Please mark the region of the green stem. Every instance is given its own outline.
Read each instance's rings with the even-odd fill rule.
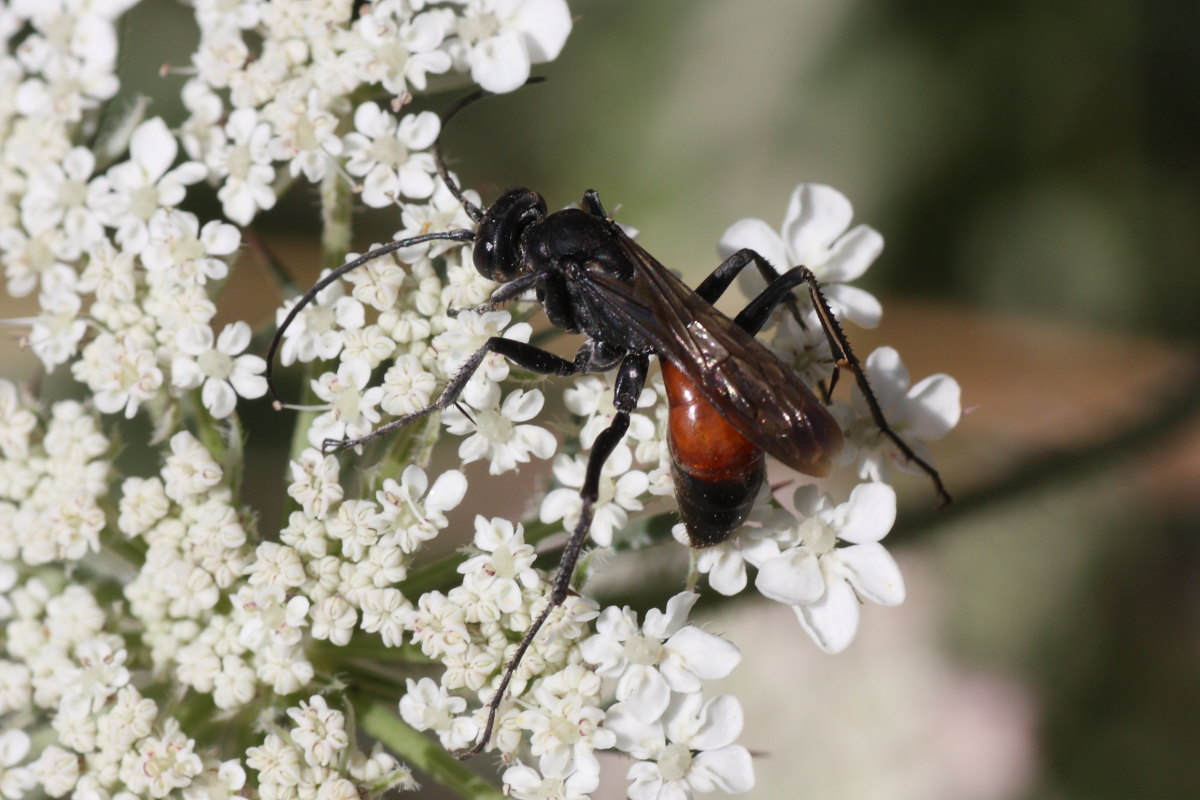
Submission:
[[[434,780],[462,797],[474,800],[503,800],[504,794],[472,772],[434,741],[421,734],[398,717],[394,710],[394,704],[385,704],[378,701],[358,698],[355,707],[359,722],[363,729]]]
[[[330,169],[322,181],[320,190],[322,219],[321,254],[323,268],[335,268],[345,263],[346,255],[350,248],[352,207],[350,186],[337,171]]]
[[[221,433],[217,422],[200,401],[200,390],[197,389],[188,394],[187,403],[192,417],[196,420],[198,437],[201,442],[212,455],[214,459],[225,467],[226,443]]]

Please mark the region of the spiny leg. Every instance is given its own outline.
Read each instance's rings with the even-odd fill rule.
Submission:
[[[498,711],[513,677],[528,649],[554,609],[562,605],[568,595],[574,570],[590,529],[594,506],[599,496],[599,483],[603,466],[628,429],[630,418],[643,387],[648,369],[648,356],[644,354],[630,354],[621,362],[614,389],[615,416],[608,427],[601,432],[595,441],[588,459],[584,481],[580,491],[582,506],[579,519],[565,546],[556,572],[551,583],[551,591],[547,604],[527,630],[506,667],[502,678],[489,704],[486,724],[478,740],[471,748],[454,753],[460,759],[466,759],[480,752],[491,739]]]
[[[906,458],[929,476],[934,483],[941,505],[950,504],[951,498],[935,468],[916,454],[908,444],[891,428],[860,363],[831,309],[812,271],[799,265],[779,277],[750,302],[734,319],[737,324],[752,333],[760,329],[776,305],[792,295],[792,290],[802,283],[807,284],[812,303],[825,334],[832,354],[839,368],[849,369],[866,401],[875,424],[897,447]],[[829,390],[831,394],[839,373],[835,371]]]
[[[425,408],[390,422],[361,437],[354,439],[325,439],[322,444],[322,452],[359,446],[426,417],[435,412],[442,411],[454,404],[488,353],[498,353],[519,366],[539,374],[567,376],[588,370],[586,365],[578,361],[572,362],[525,342],[493,336],[469,358],[444,388],[436,400]]]

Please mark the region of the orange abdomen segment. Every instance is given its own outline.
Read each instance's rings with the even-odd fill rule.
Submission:
[[[695,477],[710,481],[720,481],[744,479],[756,462],[762,460],[762,451],[735,429],[680,371],[668,362],[663,361],[662,368],[669,409],[668,440],[676,464]]]
[[[763,452],[732,426],[686,376],[668,362],[661,361],[669,408],[668,435],[677,503],[692,546],[698,548],[711,546],[726,541],[747,518],[763,480],[765,470]]]

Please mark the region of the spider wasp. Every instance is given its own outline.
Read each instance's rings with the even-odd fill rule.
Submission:
[[[584,192],[581,205],[550,213],[541,194],[526,188],[511,188],[485,209],[473,203],[447,171],[438,142],[433,148],[438,174],[477,227],[422,234],[385,244],[329,272],[292,306],[269,345],[266,376],[277,408],[283,407],[272,381],[271,364],[285,332],[303,308],[347,272],[394,251],[439,239],[473,244],[473,264],[480,274],[500,285],[476,311],[489,311],[533,293],[552,325],[585,338],[573,359],[569,360],[525,342],[494,336],[469,357],[430,405],[355,439],[324,440],[323,451],[358,446],[452,406],[489,353],[495,353],[533,373],[566,377],[616,369],[613,419],[593,442],[580,494],[582,508],[551,583],[549,602],[523,635],[489,704],[488,719],[476,745],[458,754],[462,759],[480,752],[490,740],[498,710],[519,663],[553,610],[565,601],[598,499],[602,467],[625,434],[647,376],[651,355],[660,360],[669,407],[668,438],[677,503],[692,548],[706,548],[727,541],[747,518],[765,476],[765,453],[803,474],[826,477],[843,446],[843,432],[825,404],[801,378],[754,337],[782,302],[800,319],[792,290],[804,285],[838,368],[850,370],[879,429],[909,462],[929,476],[943,505],[952,500],[935,468],[921,457],[890,427],[861,366],[811,270],[799,265],[781,273],[757,252],[743,248],[724,261],[693,290],[631,238],[609,217],[595,189]],[[735,318],[727,317],[713,305],[742,270],[753,264],[768,284]],[[442,115],[443,125],[488,93],[480,89],[457,100]],[[839,373],[835,371],[823,393],[828,401]]]

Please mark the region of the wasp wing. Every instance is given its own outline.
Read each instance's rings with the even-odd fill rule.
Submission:
[[[702,298],[617,227],[616,241],[635,271],[628,283],[599,268],[589,271],[589,282],[605,295],[603,306],[637,333],[695,384],[729,423],[755,445],[796,470],[816,476],[827,475],[842,446],[842,433],[836,421],[804,382],[769,349]]]

